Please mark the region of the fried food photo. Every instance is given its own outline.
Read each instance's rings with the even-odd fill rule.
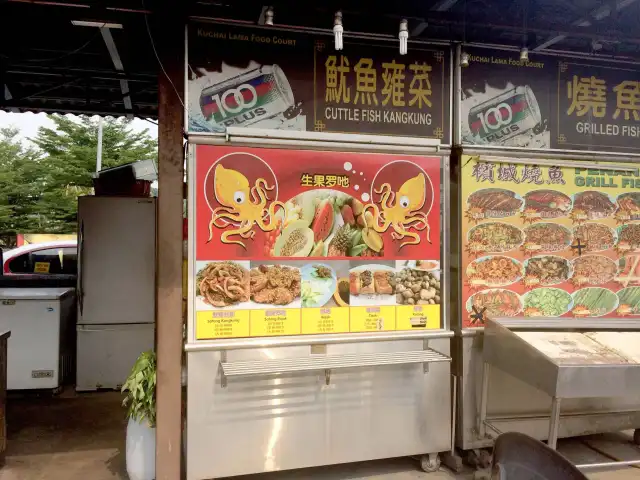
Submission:
[[[197,294],[201,296],[206,304],[216,307],[224,307],[247,301],[249,300],[249,271],[235,262],[228,261],[210,263],[197,273],[196,281],[198,290]]]
[[[359,272],[350,272],[349,280],[350,286],[350,294],[355,296],[360,295],[391,295],[395,293],[395,288],[396,282],[394,273],[389,271],[375,271],[366,270]]]
[[[262,265],[252,269],[250,273],[250,292],[251,298],[255,303],[278,305],[287,305],[295,301],[301,294],[301,278],[300,271],[296,268],[278,265],[269,266]]]

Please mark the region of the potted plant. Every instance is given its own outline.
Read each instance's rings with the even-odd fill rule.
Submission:
[[[156,399],[155,395],[156,381],[156,354],[152,350],[141,354],[138,358],[121,390],[126,396],[123,401],[123,406],[128,408],[127,414],[128,420],[126,439],[126,463],[127,471],[130,480],[153,480],[155,476],[155,447]]]

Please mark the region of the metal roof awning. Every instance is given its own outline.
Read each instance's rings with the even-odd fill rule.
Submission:
[[[49,112],[136,116],[150,118],[157,116],[157,81],[162,69],[158,61],[156,45],[162,37],[162,30],[155,30],[154,13],[158,11],[161,0],[107,0],[96,2],[85,0],[68,0],[61,2],[38,0],[6,0],[0,3],[0,108],[14,112]],[[636,28],[640,13],[638,0],[615,0],[608,2],[592,0],[524,0],[517,2],[506,0],[417,0],[393,2],[374,1],[324,2],[313,4],[288,1],[271,1],[274,14],[274,28],[306,29],[331,34],[335,11],[342,10],[345,36],[355,33],[379,40],[397,41],[400,20],[408,20],[409,49],[412,41],[447,41],[517,48],[528,47],[532,54],[548,52],[640,61],[640,39]],[[264,25],[267,5],[253,0],[220,2],[207,0],[184,1],[184,12],[176,12],[176,21],[192,19],[232,22],[244,25]]]

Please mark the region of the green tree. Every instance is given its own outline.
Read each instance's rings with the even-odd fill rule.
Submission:
[[[39,206],[42,188],[44,184],[41,154],[34,148],[24,146],[17,137],[19,131],[14,128],[2,128],[0,132],[0,234],[13,235],[17,233],[38,232],[42,228]]]
[[[38,211],[43,219],[43,231],[54,233],[67,233],[76,231],[77,205],[77,197],[88,194],[92,187],[92,177],[96,167],[98,128],[98,120],[87,117],[80,117],[76,120],[61,115],[54,115],[50,117],[55,123],[55,129],[40,127],[34,142],[45,155],[41,162],[43,170],[43,187],[38,204]],[[124,118],[103,118],[102,168],[107,168],[131,162],[157,158],[157,142],[150,137],[147,131],[136,133],[130,129],[130,121]]]

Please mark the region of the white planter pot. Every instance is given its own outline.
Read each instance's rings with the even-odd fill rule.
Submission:
[[[155,480],[155,452],[156,440],[155,436],[156,432],[155,428],[151,428],[145,420],[142,424],[129,418],[127,427],[126,438],[126,466],[128,475],[130,480]]]

